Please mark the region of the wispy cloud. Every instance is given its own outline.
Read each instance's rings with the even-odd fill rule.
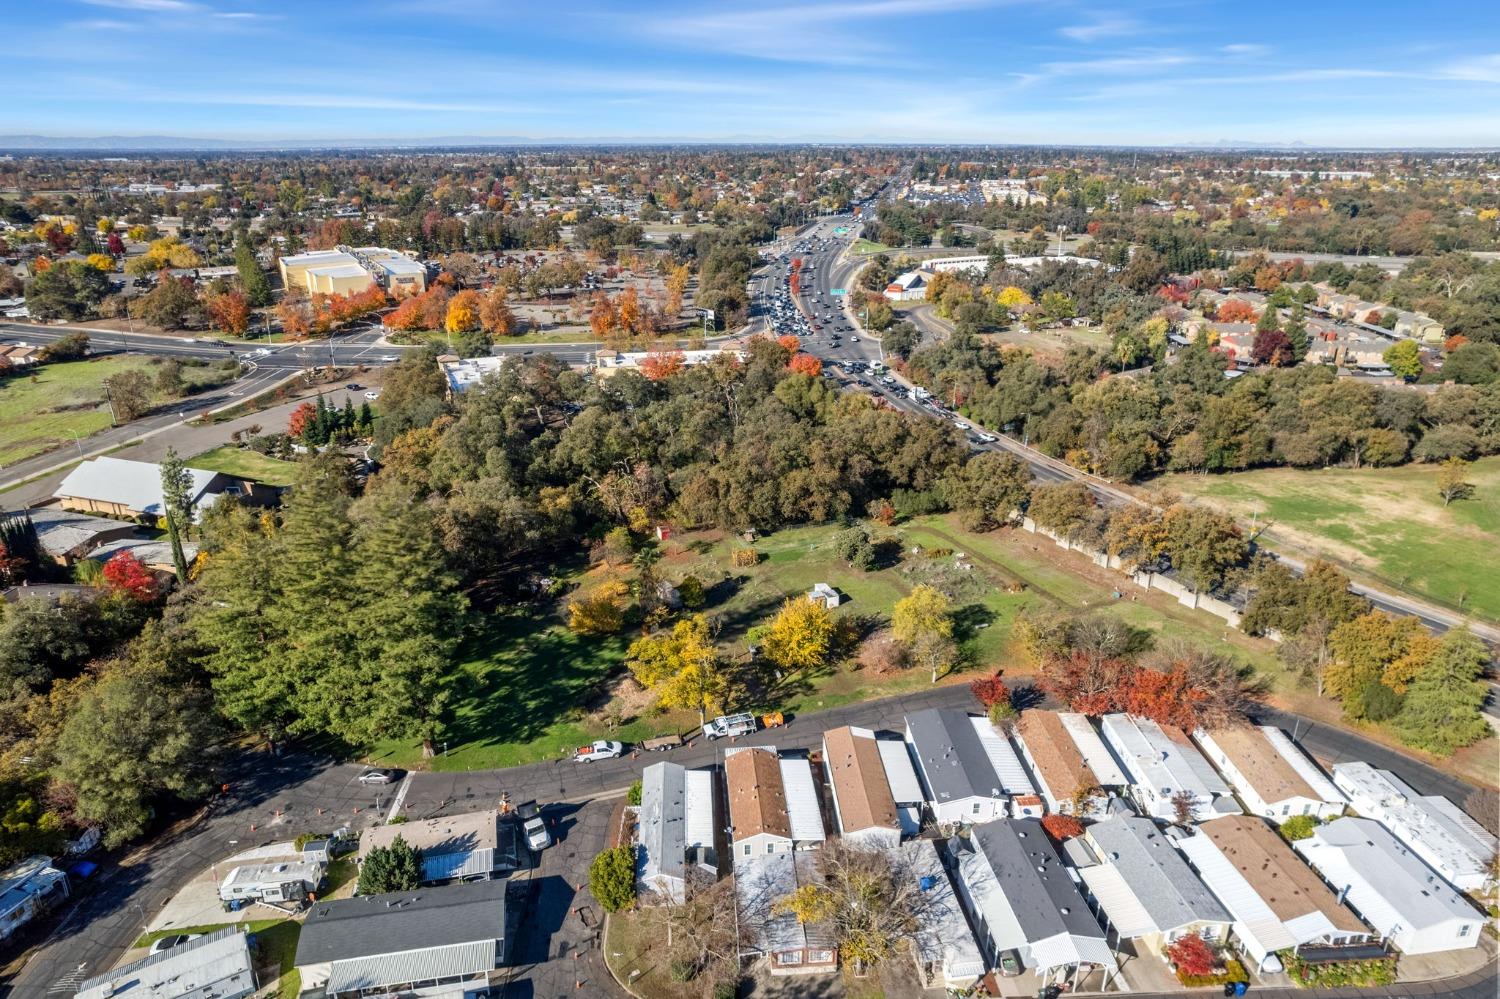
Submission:
[[[87,4],[92,6],[124,10],[131,10],[149,12],[194,12],[202,9],[202,5],[184,0],[82,0]]]
[[[71,30],[78,31],[117,32],[138,30],[139,25],[119,20],[105,19],[88,19],[70,22],[65,26]]]
[[[1089,23],[1067,26],[1059,29],[1059,34],[1078,42],[1091,43],[1102,39],[1139,34],[1143,29],[1142,25],[1134,19],[1122,17],[1101,17]]]
[[[1269,54],[1271,50],[1269,46],[1257,43],[1233,43],[1221,46],[1219,51],[1228,55],[1246,57],[1255,57]]]
[[[1452,62],[1442,67],[1439,72],[1440,76],[1450,79],[1487,83],[1500,83],[1500,53]]]

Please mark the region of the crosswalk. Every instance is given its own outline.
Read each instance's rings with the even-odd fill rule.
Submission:
[[[46,993],[50,995],[74,994],[78,991],[78,987],[88,976],[86,962],[80,964],[72,971],[58,979],[46,989]]]

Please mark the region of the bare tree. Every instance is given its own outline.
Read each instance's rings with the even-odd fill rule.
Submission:
[[[683,900],[679,902],[666,893],[643,895],[640,900],[639,918],[655,938],[665,942],[669,960],[686,970],[692,979],[703,979],[709,983],[738,979],[741,942],[736,933],[739,922],[735,909],[737,902],[734,879],[715,880],[710,873],[690,864],[686,870],[686,881]]]

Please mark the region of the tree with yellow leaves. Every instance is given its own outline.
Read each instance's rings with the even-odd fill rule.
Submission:
[[[133,276],[142,276],[166,268],[186,269],[200,266],[201,260],[195,251],[175,237],[165,237],[151,242],[145,253],[130,260],[125,267],[127,273]]]
[[[721,701],[727,689],[727,681],[705,617],[699,614],[677,622],[670,632],[641,638],[632,643],[627,653],[627,664],[638,683],[656,693],[659,703],[665,708],[690,708],[698,711],[701,725],[705,720],[707,711]]]
[[[813,600],[804,595],[787,599],[765,630],[762,640],[763,651],[769,660],[785,670],[801,670],[825,665],[832,651],[835,629],[833,617],[823,602]]]
[[[681,311],[684,297],[691,273],[689,266],[684,263],[674,267],[666,279],[667,300],[664,309],[666,316],[670,319],[675,319]]]
[[[638,293],[632,285],[621,292],[617,299],[616,306],[619,326],[623,332],[629,335],[637,335],[643,331],[643,312]]]
[[[951,601],[942,592],[927,584],[920,584],[907,596],[894,605],[892,613],[892,634],[896,641],[905,646],[914,662],[930,670],[934,684],[940,670],[952,665],[956,658],[957,649],[953,639],[953,623],[951,615]]]
[[[468,332],[478,328],[480,323],[480,313],[482,302],[478,292],[471,290],[457,292],[449,301],[445,319],[445,328],[448,333],[453,334]]]
[[[108,273],[114,271],[114,258],[107,254],[101,253],[92,253],[87,256],[86,261],[90,266],[94,267],[103,272]]]
[[[625,611],[630,591],[626,583],[617,579],[610,579],[600,583],[577,597],[568,605],[570,629],[581,634],[609,634],[617,632],[623,627]]]
[[[1033,303],[1033,299],[1025,290],[1015,286],[1006,286],[997,293],[995,299],[998,304],[1010,312],[1014,312]]]

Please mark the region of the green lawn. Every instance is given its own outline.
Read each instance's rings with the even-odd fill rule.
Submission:
[[[14,375],[0,380],[0,466],[8,465],[64,444],[71,447],[76,436],[83,439],[110,426],[110,416],[102,385],[107,377],[127,370],[147,368],[150,363],[139,357],[110,356],[80,361],[38,365],[31,374]]]
[[[251,920],[243,923],[225,923],[173,928],[150,932],[139,937],[132,946],[136,948],[148,947],[158,939],[177,934],[207,934],[231,926],[244,926],[249,933],[258,933],[268,928],[288,922],[282,919]]]
[[[1212,476],[1171,475],[1152,484],[1201,498],[1270,528],[1262,540],[1270,547],[1286,546],[1325,556],[1371,579],[1492,620],[1500,620],[1500,576],[1492,564],[1500,531],[1500,458],[1481,459],[1472,466],[1468,480],[1476,487],[1473,498],[1456,501],[1445,508],[1435,489],[1436,469],[1430,465],[1412,465],[1390,469],[1260,470]]]
[[[192,468],[223,473],[275,486],[283,486],[292,484],[296,469],[296,463],[272,458],[255,452],[230,445],[226,445],[192,457],[187,463]]]
[[[888,245],[866,239],[860,239],[855,242],[852,247],[852,252],[858,254],[864,254],[871,255],[890,251],[892,249]]]
[[[851,568],[833,555],[831,541],[839,525],[790,528],[755,541],[764,559],[753,568],[733,568],[728,555],[744,542],[716,535],[689,534],[666,543],[658,574],[673,581],[695,574],[707,589],[706,613],[719,624],[718,642],[730,661],[745,661],[749,629],[770,619],[785,599],[825,581],[845,598],[835,613],[852,620],[862,635],[886,624],[893,604],[922,582],[940,587],[952,598],[963,661],[956,674],[940,678],[949,683],[998,669],[1017,671],[1010,645],[1015,619],[1022,610],[1054,607],[1111,614],[1163,638],[1178,638],[1240,656],[1280,685],[1286,679],[1265,643],[1232,631],[1211,615],[1184,608],[1162,595],[1149,603],[1111,595],[1125,580],[1111,573],[1085,579],[1079,567],[1093,567],[1081,556],[1058,552],[1049,540],[1013,530],[972,536],[947,517],[929,517],[892,528],[870,528],[883,558],[882,567],[867,572]],[[625,650],[635,631],[605,639],[577,636],[564,627],[558,606],[539,604],[507,607],[492,614],[466,647],[444,754],[425,762],[416,742],[390,742],[373,747],[370,760],[388,765],[453,770],[483,769],[560,759],[590,739],[610,738],[632,743],[670,732],[686,733],[698,724],[695,711],[661,711],[648,705],[649,695],[629,704],[609,700],[606,680],[623,674]],[[928,687],[931,677],[918,671],[876,674],[842,662],[815,674],[780,679],[740,708],[797,714]]]
[[[127,370],[140,369],[152,377],[160,361],[131,356],[106,356],[84,360],[39,365],[31,372],[0,379],[0,468],[55,448],[71,448],[75,442],[107,428],[112,425],[103,387],[104,379]],[[188,394],[225,382],[226,374],[215,365],[184,365],[181,372]],[[158,405],[171,401],[172,397],[158,394],[154,401]]]

